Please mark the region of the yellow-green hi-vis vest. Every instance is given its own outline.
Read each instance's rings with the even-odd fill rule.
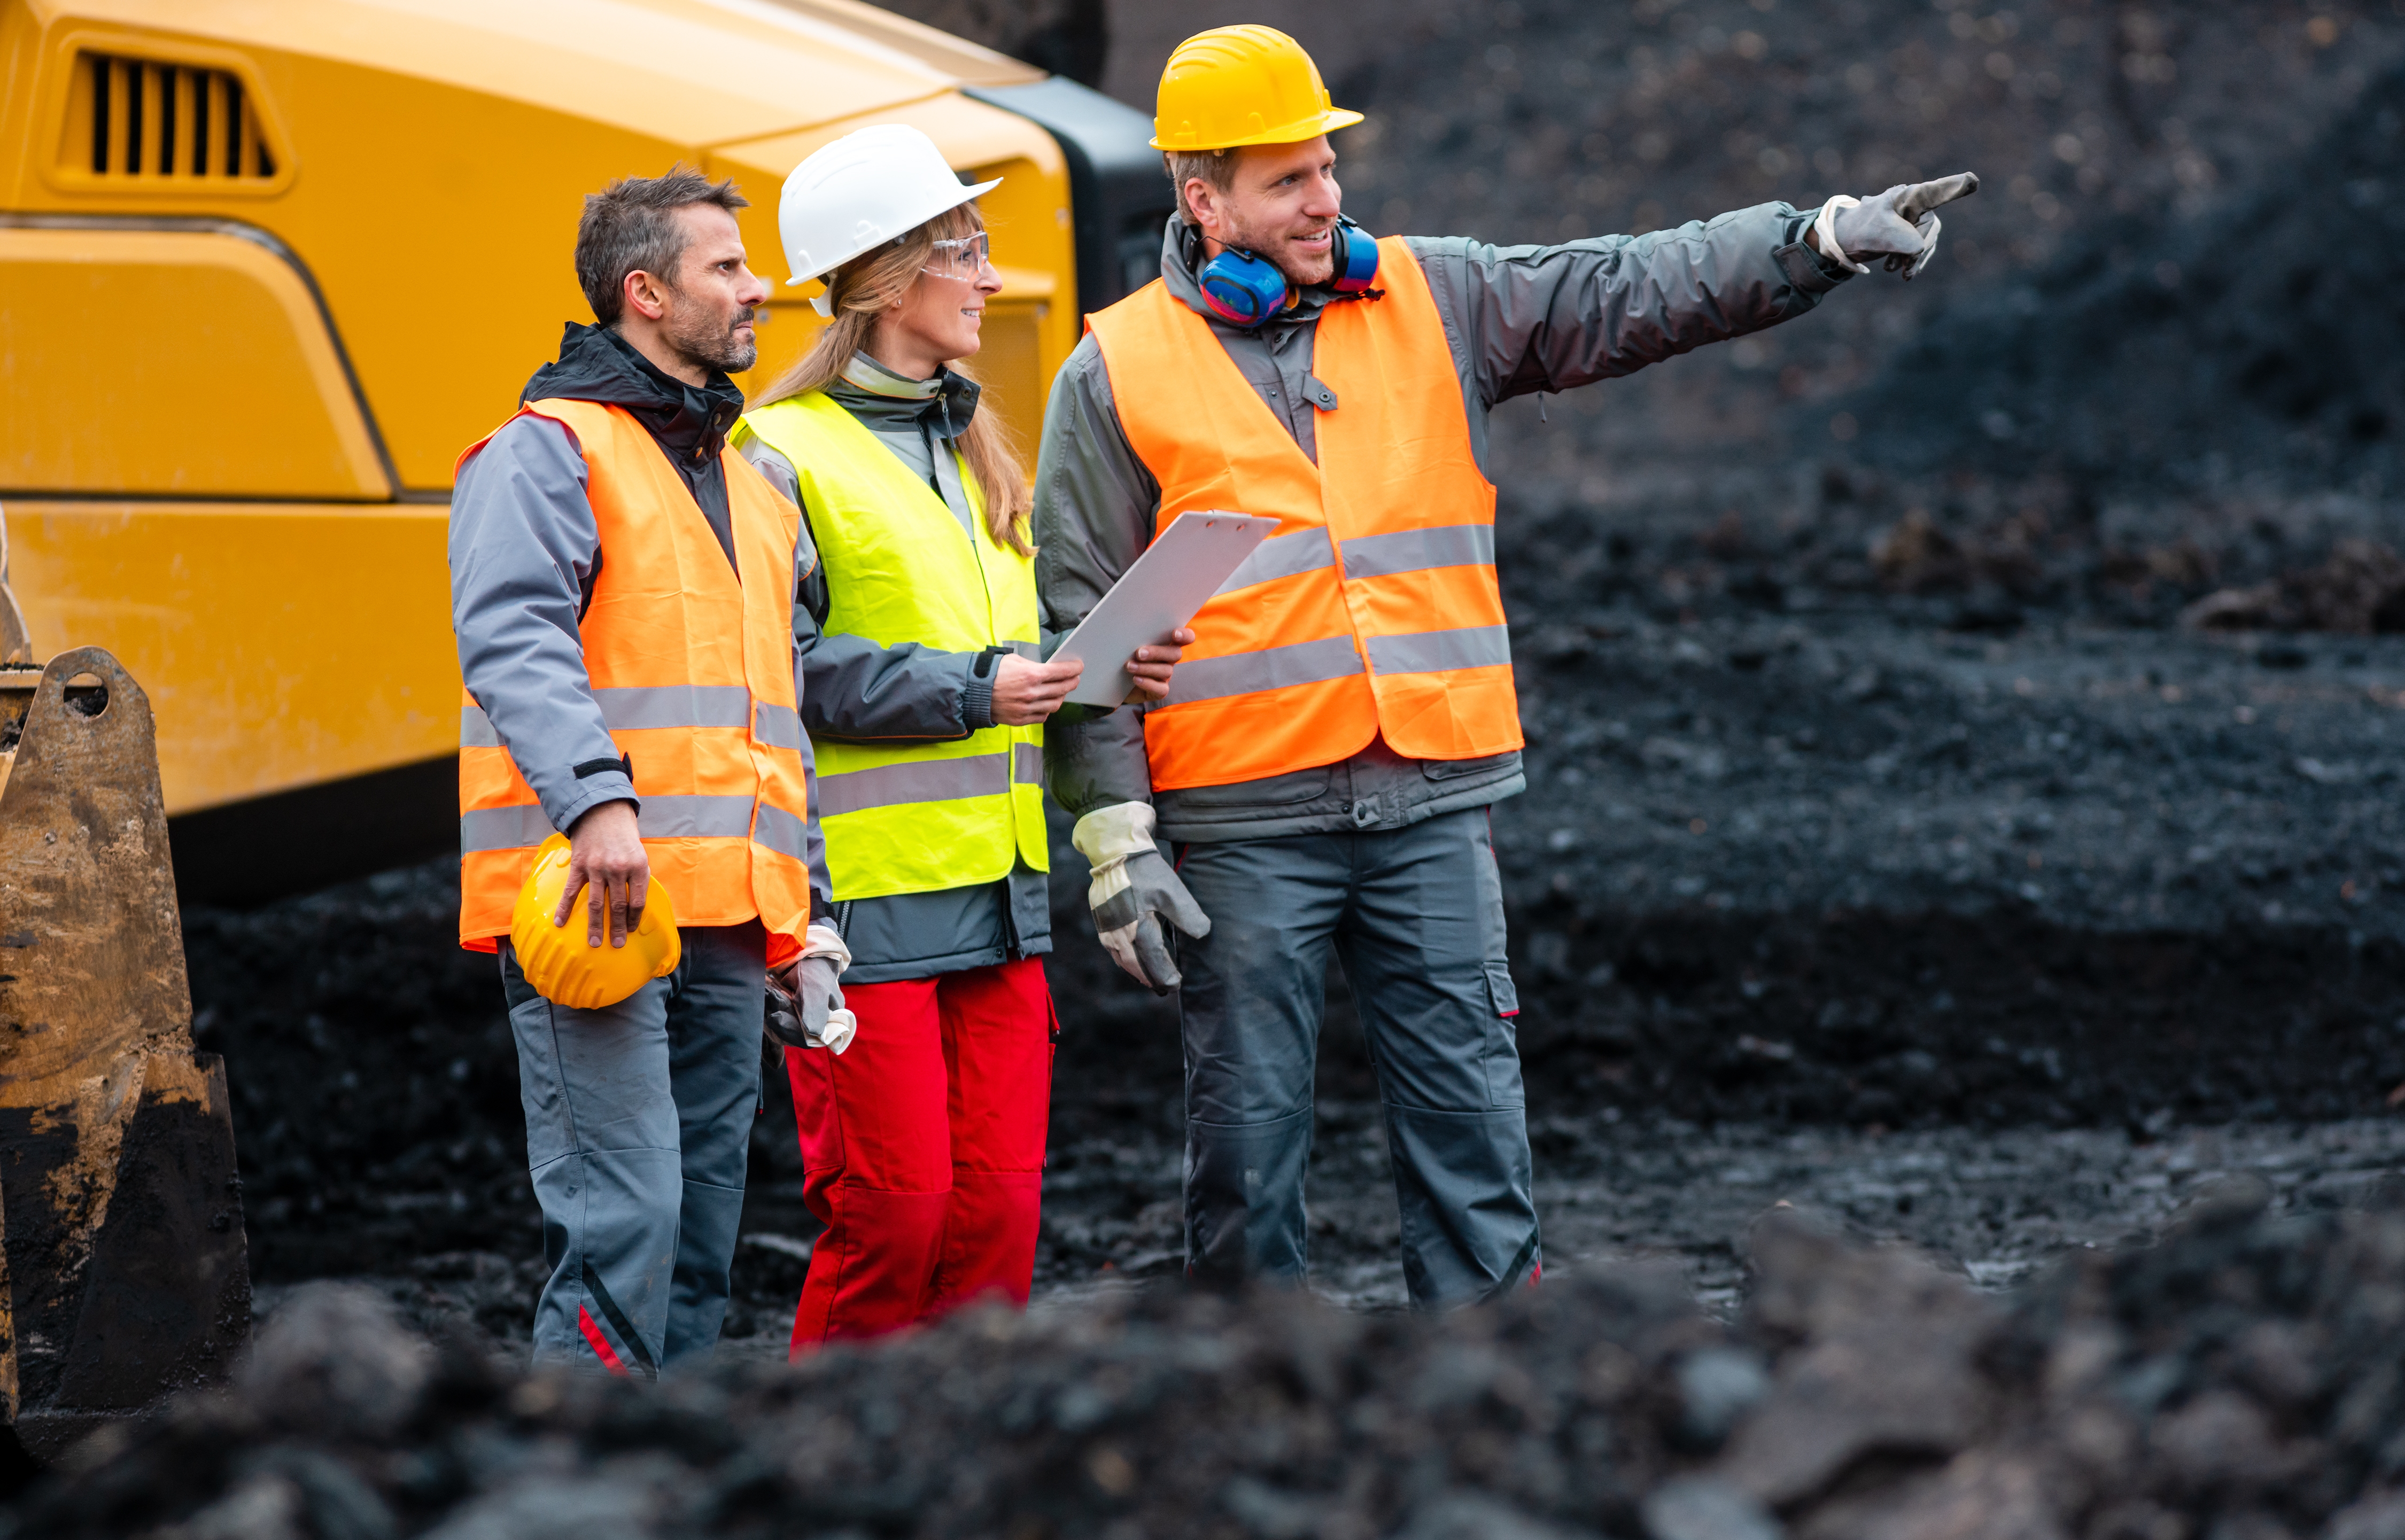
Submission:
[[[977,652],[998,645],[1034,658],[1040,643],[1033,561],[993,540],[984,526],[982,497],[964,462],[959,468],[978,527],[974,539],[934,489],[843,407],[822,392],[809,392],[748,413],[742,427],[785,456],[797,471],[800,499],[823,560],[831,601],[823,634],[860,636],[888,647],[912,642],[938,651]],[[1021,860],[1037,872],[1049,869],[1041,787],[1042,727],[992,726],[958,740],[883,744],[813,735],[819,808],[834,899],[838,902],[946,889],[999,881]]]

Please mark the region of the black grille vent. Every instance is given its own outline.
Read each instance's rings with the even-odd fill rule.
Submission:
[[[273,179],[278,168],[256,109],[238,75],[227,70],[183,65],[146,59],[87,52],[80,57],[77,95],[88,111],[88,134],[79,145],[72,134],[66,151],[70,164],[81,157],[91,175],[107,177],[167,177],[254,182]]]

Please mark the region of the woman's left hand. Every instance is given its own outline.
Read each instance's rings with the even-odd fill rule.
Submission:
[[[996,724],[1013,726],[1039,724],[1060,708],[1068,693],[1075,688],[1082,673],[1082,662],[1073,659],[1061,662],[1034,662],[1015,654],[1004,654],[998,663],[992,694],[992,712]]]
[[[1134,680],[1138,694],[1146,700],[1160,700],[1168,695],[1174,665],[1181,659],[1183,647],[1195,642],[1195,635],[1189,628],[1181,628],[1172,634],[1170,643],[1148,645],[1136,650],[1126,669]]]

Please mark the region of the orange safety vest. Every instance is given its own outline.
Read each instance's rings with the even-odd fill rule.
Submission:
[[[811,911],[805,846],[807,787],[793,662],[792,584],[800,513],[730,448],[722,454],[738,567],[734,568],[666,454],[628,412],[600,403],[552,399],[521,409],[563,424],[574,434],[589,469],[587,489],[604,556],[580,631],[587,676],[616,748],[630,759],[652,881],[665,883],[682,926],[725,926],[758,917],[770,933],[772,960],[803,938]],[[489,952],[510,929],[513,908],[539,844],[554,831],[540,803],[477,703],[463,691],[460,763],[462,945]],[[491,436],[462,453],[462,467]]]
[[[1207,324],[1158,280],[1090,318],[1127,438],[1161,487],[1159,529],[1186,511],[1225,511],[1278,517],[1281,525],[1193,619],[1197,639],[1174,672],[1170,696],[1143,715],[1152,784],[1158,791],[1229,784],[1338,763],[1381,737],[1407,758],[1444,761],[1484,757],[1522,747],[1506,625],[1494,564],[1495,490],[1475,463],[1463,399],[1442,322],[1416,258],[1398,237],[1380,243],[1383,298],[1329,304],[1316,325],[1313,370],[1337,400],[1315,417],[1316,466],[1246,381]]]

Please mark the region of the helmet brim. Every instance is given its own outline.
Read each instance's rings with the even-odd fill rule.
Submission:
[[[895,237],[880,235],[860,244],[807,272],[796,273],[785,281],[787,287],[796,287],[821,279],[858,257]],[[962,187],[958,197],[929,209],[905,228],[906,232],[981,196],[1002,184],[1002,177],[981,183]]]
[[[1162,143],[1156,121],[1156,136],[1147,142],[1151,148],[1171,152],[1197,152],[1264,145],[1277,145],[1301,143],[1366,121],[1363,113],[1332,107],[1310,117],[1242,137],[1215,140],[1210,143]]]

